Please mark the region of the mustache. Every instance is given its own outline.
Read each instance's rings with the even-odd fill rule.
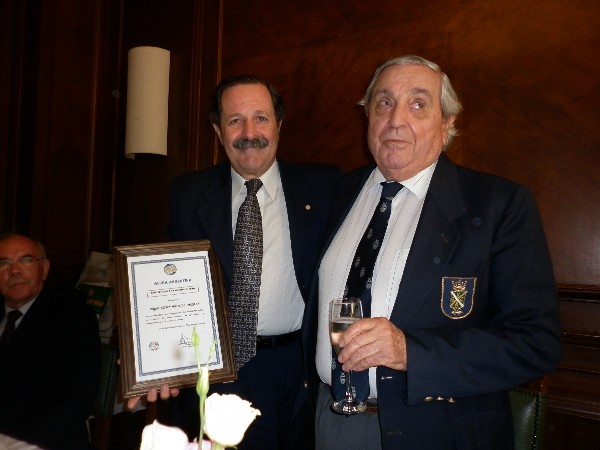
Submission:
[[[233,147],[238,150],[245,150],[251,148],[262,149],[266,148],[269,144],[269,140],[263,137],[259,137],[257,138],[239,138],[235,140],[232,144]]]

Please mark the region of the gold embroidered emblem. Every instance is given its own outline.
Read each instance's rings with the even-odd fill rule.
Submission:
[[[453,315],[461,315],[463,309],[465,305],[465,297],[467,293],[466,286],[467,282],[460,280],[452,281],[452,285],[453,289],[450,293],[451,297],[450,302],[450,306]]]
[[[446,316],[452,319],[461,319],[467,317],[472,311],[474,304],[476,281],[476,277],[442,277],[442,286],[441,310]]]

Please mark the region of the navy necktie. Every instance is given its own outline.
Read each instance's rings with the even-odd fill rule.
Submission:
[[[343,297],[356,297],[361,299],[364,317],[371,317],[371,289],[374,266],[387,229],[393,198],[403,187],[399,182],[382,182],[381,198],[356,250],[349,273]],[[341,369],[341,365],[337,360],[337,356],[332,349],[332,394],[336,401],[345,398],[345,375]],[[368,369],[360,372],[352,372],[352,382],[356,399],[362,402],[368,398],[369,390]]]
[[[18,310],[11,310],[7,315],[7,322],[2,334],[0,337],[0,348],[8,344],[12,336],[15,331],[15,324],[17,320],[21,317],[22,313]]]
[[[258,310],[262,269],[263,247],[263,239],[262,218],[258,201],[256,194],[262,185],[261,179],[246,180],[247,196],[239,209],[233,246],[233,276],[231,290],[229,298],[229,308],[237,370],[241,367],[256,354]]]

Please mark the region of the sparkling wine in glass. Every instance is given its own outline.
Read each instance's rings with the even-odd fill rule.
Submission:
[[[341,298],[330,301],[330,309],[329,324],[331,343],[337,355],[341,354],[341,349],[338,344],[341,336],[353,323],[363,317],[361,300],[357,298]],[[354,391],[351,382],[351,370],[346,373],[346,387],[345,398],[332,404],[332,410],[338,413],[345,414],[356,414],[366,411],[366,403],[356,400],[354,396]]]

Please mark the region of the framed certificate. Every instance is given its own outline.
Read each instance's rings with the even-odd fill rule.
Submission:
[[[195,349],[191,342],[194,327],[199,338],[198,354],[200,362],[209,368],[211,383],[236,380],[236,374],[227,307],[220,265],[209,241],[184,241],[176,242],[115,247],[116,291],[117,320],[122,374],[121,384],[123,397],[143,395],[151,388],[167,384],[171,387],[195,386],[198,376],[198,369]]]

